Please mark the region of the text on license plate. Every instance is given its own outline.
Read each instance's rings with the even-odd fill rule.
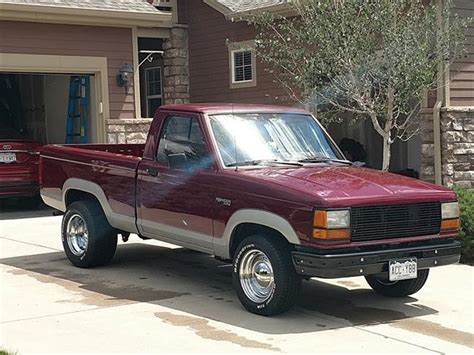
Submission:
[[[16,154],[14,153],[0,153],[0,163],[11,163],[16,161]]]
[[[392,281],[404,280],[409,279],[413,279],[417,277],[417,259],[413,257],[413,258],[400,259],[390,260],[389,263],[389,280]]]

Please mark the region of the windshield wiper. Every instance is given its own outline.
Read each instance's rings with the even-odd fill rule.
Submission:
[[[319,156],[314,156],[316,157],[311,157],[298,160],[298,162],[300,162],[305,163],[303,162],[311,163],[330,162],[334,162],[346,164],[351,165],[353,165],[353,163],[347,160],[336,159],[327,157]]]
[[[287,165],[298,166],[302,166],[304,165],[299,162],[287,161],[283,161],[275,159],[276,160],[268,159],[262,159],[258,160],[254,160],[240,161],[235,163],[227,164],[227,167],[246,166],[256,165],[269,164],[278,164]]]

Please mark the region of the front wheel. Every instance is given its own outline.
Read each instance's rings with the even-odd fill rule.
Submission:
[[[391,297],[405,297],[415,293],[419,291],[423,287],[427,280],[429,273],[429,269],[424,269],[422,270],[418,270],[417,278],[407,280],[393,281],[389,281],[387,277],[382,277],[375,275],[369,275],[365,276],[366,280],[372,289],[376,292],[384,296]]]
[[[233,263],[233,282],[238,298],[246,309],[253,313],[266,316],[275,315],[289,310],[295,303],[301,284],[301,280],[295,273],[289,249],[287,245],[274,237],[262,235],[253,235],[241,242],[236,251]]]

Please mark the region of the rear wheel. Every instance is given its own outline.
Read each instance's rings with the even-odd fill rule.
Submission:
[[[114,256],[117,245],[117,232],[110,226],[100,205],[94,201],[77,201],[68,206],[67,210],[63,217],[62,224],[62,242],[66,255],[73,265],[84,268],[108,264]]]
[[[301,286],[301,280],[295,273],[288,246],[274,237],[262,235],[253,235],[241,242],[236,251],[233,264],[233,284],[239,299],[246,309],[253,313],[266,316],[275,315],[287,311],[294,305]]]
[[[417,278],[413,279],[396,281],[389,281],[387,276],[383,277],[375,275],[368,275],[365,277],[367,282],[374,291],[384,296],[391,297],[404,297],[413,294],[417,292],[423,287],[427,280],[429,273],[429,269],[425,269],[421,270],[418,270]]]

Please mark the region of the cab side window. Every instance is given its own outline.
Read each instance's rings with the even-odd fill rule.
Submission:
[[[210,164],[209,154],[202,131],[200,127],[198,119],[194,117],[178,116],[168,116],[165,121],[164,125],[161,132],[156,158],[158,162],[165,164],[172,168],[208,168]]]

